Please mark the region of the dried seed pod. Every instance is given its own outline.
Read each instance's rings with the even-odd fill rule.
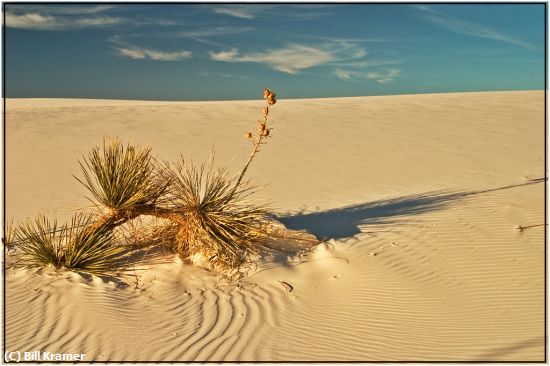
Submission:
[[[263,114],[266,118],[267,117],[269,113],[269,109],[270,108],[267,107],[263,108]]]
[[[261,132],[263,132],[266,128],[266,124],[262,122],[260,123],[259,123],[258,127],[258,131]]]
[[[249,139],[252,138],[252,133],[250,132],[248,132],[244,134],[245,138]]]
[[[264,89],[264,99],[268,99],[268,97],[272,94],[273,94],[269,89],[265,88]]]

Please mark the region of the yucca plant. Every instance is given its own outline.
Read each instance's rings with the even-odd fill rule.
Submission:
[[[79,162],[84,176],[83,180],[75,178],[89,190],[96,202],[109,209],[112,214],[140,207],[153,205],[159,201],[169,185],[169,181],[157,179],[156,172],[157,168],[154,159],[151,155],[151,148],[128,144],[125,146],[118,138],[108,141],[104,141],[102,149],[96,145],[89,153],[88,157]]]
[[[184,217],[184,223],[180,225],[180,229],[176,239],[175,249],[183,257],[201,254],[213,267],[221,269],[232,269],[237,268],[247,261],[251,255],[260,253],[263,249],[263,241],[266,237],[268,232],[268,220],[266,208],[247,202],[247,197],[256,190],[245,183],[239,184],[235,190],[236,177],[230,177],[225,168],[214,169],[212,160],[207,164],[203,164],[199,167],[192,163],[185,163],[182,158],[169,172],[172,183],[171,197],[174,210]]]
[[[95,216],[82,214],[77,214],[73,216],[70,226],[69,225],[65,231],[64,265],[67,269],[76,270],[93,274],[108,274],[116,272],[122,265],[124,259],[127,255],[127,249],[122,246],[114,245],[114,239],[112,227],[108,224],[100,225],[93,225]]]
[[[57,222],[42,216],[17,228],[14,243],[23,252],[24,262],[27,267],[51,265],[55,267],[97,274],[111,273],[117,270],[125,259],[129,258],[129,248],[114,244],[116,231],[120,231],[123,224],[143,215],[161,219],[165,222],[147,235],[136,235],[133,241],[142,251],[171,241],[175,250],[184,258],[200,253],[215,268],[233,270],[250,260],[252,255],[261,253],[266,248],[265,239],[269,236],[271,223],[265,206],[254,204],[248,201],[248,196],[258,190],[242,180],[248,168],[259,150],[260,145],[265,144],[272,128],[268,126],[269,108],[276,103],[275,93],[264,88],[265,106],[263,110],[263,120],[258,120],[257,134],[249,132],[244,135],[252,141],[252,151],[239,176],[230,176],[225,168],[214,169],[213,160],[198,167],[182,160],[174,166],[160,166],[151,154],[151,148],[122,143],[119,139],[103,140],[103,147],[96,146],[79,162],[84,178],[75,177],[91,193],[93,201],[105,210],[101,216],[78,214],[73,217],[70,225],[57,226]]]
[[[62,267],[63,263],[63,239],[66,228],[66,226],[59,227],[56,220],[51,221],[42,214],[33,220],[29,219],[18,227],[15,233],[15,239],[17,246],[23,253],[21,260],[23,267],[31,268],[36,267],[52,266],[56,268]]]
[[[74,215],[69,225],[58,226],[56,219],[51,221],[44,216],[40,216],[33,221],[28,221],[19,227],[16,233],[17,246],[23,253],[21,260],[22,266],[26,268],[52,266],[58,269],[64,268],[94,274],[107,274],[114,273],[125,257],[127,251],[122,247],[113,245],[113,232],[109,224],[91,228],[95,222],[93,216],[79,213]]]

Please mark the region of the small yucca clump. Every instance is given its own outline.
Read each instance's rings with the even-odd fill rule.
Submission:
[[[66,230],[66,241],[64,253],[64,266],[69,269],[74,270],[81,270],[85,272],[96,274],[114,273],[122,263],[127,251],[124,247],[113,245],[113,231],[110,225],[92,226],[93,220],[93,216],[78,214],[73,217],[71,224]]]
[[[88,158],[84,158],[83,162],[79,162],[84,176],[84,180],[77,179],[89,190],[96,201],[111,211],[111,217],[122,211],[127,211],[134,208],[153,205],[159,201],[169,185],[168,181],[157,179],[157,168],[149,147],[141,147],[128,144],[125,146],[117,139],[109,141],[104,141],[103,150],[96,146],[90,151]]]
[[[251,255],[260,253],[263,248],[263,241],[268,233],[268,225],[267,212],[264,207],[252,205],[246,201],[246,197],[255,190],[243,184],[235,187],[236,178],[228,176],[227,171],[223,168],[214,169],[212,161],[207,165],[203,164],[199,167],[191,163],[186,163],[182,160],[171,170],[172,192],[172,204],[184,219],[177,234],[175,249],[184,258],[200,255],[213,267],[221,270],[234,269],[239,267],[249,260]]]
[[[21,260],[22,266],[28,268],[50,266],[60,269],[65,268],[70,270],[79,271],[95,274],[108,274],[116,272],[125,255],[124,247],[113,246],[113,231],[107,224],[90,229],[94,221],[91,215],[76,214],[69,225],[58,226],[56,220],[50,221],[45,216],[40,216],[33,222],[29,220],[17,229],[17,247],[24,253]]]
[[[58,269],[63,265],[63,246],[62,242],[66,228],[65,226],[58,229],[57,220],[50,221],[44,215],[36,217],[34,221],[28,220],[24,223],[20,225],[15,233],[15,239],[17,246],[23,253],[22,260],[24,267],[28,268],[50,266],[50,265]]]

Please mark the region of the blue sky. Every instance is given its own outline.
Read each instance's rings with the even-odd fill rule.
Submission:
[[[545,15],[544,4],[298,4],[180,4],[158,5],[120,3],[116,4],[5,4],[6,97],[114,98],[119,99],[187,100],[257,99],[265,86],[276,90],[280,98],[301,98],[469,91],[544,89]]]

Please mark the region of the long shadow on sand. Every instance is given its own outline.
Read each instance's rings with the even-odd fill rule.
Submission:
[[[301,213],[277,216],[276,219],[283,223],[287,228],[294,230],[306,230],[323,240],[349,238],[361,233],[360,226],[371,225],[392,224],[406,216],[416,215],[443,209],[453,202],[470,196],[528,185],[544,182],[545,178],[529,180],[525,183],[490,189],[476,191],[453,193],[437,191],[414,195],[403,196],[395,198],[352,205],[320,212],[308,213]]]
[[[541,350],[539,361],[533,361],[536,362],[544,362],[544,337],[539,337],[517,342],[514,344],[495,348],[484,353],[475,358],[475,361],[471,362],[494,362],[496,359],[503,360],[499,362],[514,362],[515,358],[513,358],[508,361],[501,359],[505,356],[513,355],[530,348],[537,347]]]

